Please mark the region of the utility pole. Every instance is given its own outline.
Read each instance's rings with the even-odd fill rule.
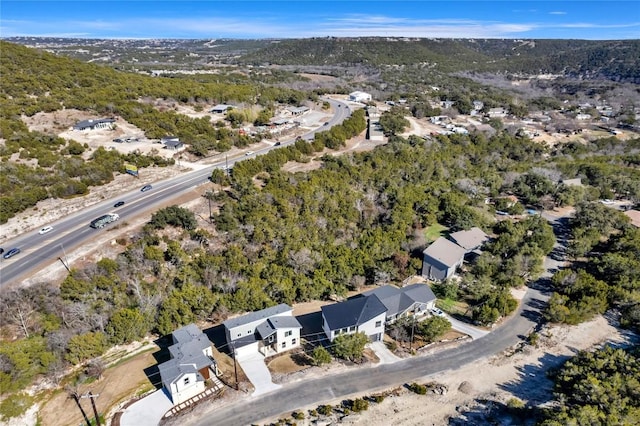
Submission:
[[[96,423],[97,426],[101,426],[101,425],[97,409],[95,404],[95,400],[99,395],[100,394],[95,395],[94,396],[90,390],[87,395],[82,395],[81,398],[89,398],[91,401],[92,407],[94,412]]]
[[[235,389],[237,390],[239,389],[238,378],[237,368],[236,353],[235,342],[232,342],[233,352],[234,365],[235,381]]]
[[[60,246],[62,250],[64,258],[64,260],[60,257],[57,258],[62,262],[63,266],[67,269],[68,272],[70,272],[70,269],[68,265],[68,261],[67,257],[63,244],[60,244]]]
[[[230,175],[228,163],[228,155],[225,154],[225,170],[228,178]]]
[[[87,426],[91,426],[90,420],[82,407],[80,403],[80,397],[76,391],[72,390],[71,392],[70,390],[70,396],[74,399],[84,418],[86,422]]]
[[[410,342],[410,353],[412,350],[412,346],[414,338],[415,321],[415,317],[413,316],[412,316],[412,324]]]

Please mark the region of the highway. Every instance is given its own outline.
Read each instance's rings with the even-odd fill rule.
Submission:
[[[296,138],[281,142],[279,146],[269,146],[255,151],[254,154],[221,161],[203,168],[175,177],[153,183],[153,188],[146,192],[140,192],[141,186],[119,196],[82,209],[78,212],[48,224],[55,228],[49,233],[41,236],[36,229],[4,242],[2,246],[6,251],[15,247],[20,249],[21,253],[9,259],[0,258],[0,287],[5,284],[16,283],[65,256],[65,252],[78,248],[95,237],[96,233],[113,232],[113,228],[130,217],[144,213],[150,213],[166,202],[179,197],[193,188],[207,182],[213,169],[227,166],[231,167],[237,162],[295,143]],[[301,136],[304,139],[313,139],[316,132],[327,130],[332,126],[342,123],[350,114],[350,109],[346,103],[328,98],[322,98],[331,104],[334,114],[329,121],[318,128]],[[119,221],[110,224],[101,229],[90,228],[89,224],[93,219],[110,212],[117,213],[120,217]],[[124,201],[125,205],[114,209],[114,204],[119,201]]]

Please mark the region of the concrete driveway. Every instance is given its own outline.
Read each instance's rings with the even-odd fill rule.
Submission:
[[[490,332],[473,326],[464,322],[458,320],[448,315],[445,315],[445,318],[451,322],[451,325],[454,330],[464,333],[470,336],[474,340],[478,339],[487,335]]]
[[[369,346],[374,352],[380,361],[377,365],[388,364],[393,363],[402,360],[391,352],[382,341],[377,341],[369,344]]]
[[[263,355],[259,353],[254,353],[250,354],[237,356],[237,361],[240,365],[246,376],[253,385],[255,389],[251,396],[256,396],[273,391],[282,387],[281,386],[273,383],[270,372],[266,366]]]
[[[120,426],[157,426],[164,414],[172,408],[173,404],[163,388],[158,390],[134,403],[125,409],[120,421]]]

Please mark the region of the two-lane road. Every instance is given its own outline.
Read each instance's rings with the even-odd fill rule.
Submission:
[[[213,169],[227,166],[232,167],[236,162],[266,153],[272,150],[295,143],[295,139],[284,141],[278,146],[269,146],[259,150],[250,156],[246,156],[225,160],[176,177],[153,183],[153,188],[147,192],[140,192],[140,186],[115,198],[92,205],[55,222],[47,224],[53,226],[53,231],[41,236],[37,230],[26,233],[3,243],[5,252],[16,246],[22,252],[10,259],[0,258],[0,285],[17,282],[44,267],[64,257],[66,251],[70,251],[95,238],[96,233],[107,232],[130,217],[144,213],[150,213],[166,202],[176,198],[208,180]],[[317,131],[328,130],[331,126],[341,123],[351,114],[347,103],[327,98],[335,113],[328,124],[301,136],[306,139],[312,139]],[[92,220],[110,211],[120,214],[120,221],[108,225],[102,229],[93,229],[88,226]],[[114,209],[114,204],[119,201],[125,201],[125,205]]]

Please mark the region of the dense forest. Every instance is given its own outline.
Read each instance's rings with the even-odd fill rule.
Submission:
[[[343,124],[315,135],[314,141],[303,141],[236,164],[230,176],[215,170],[211,177],[218,190],[209,196],[215,207],[209,223],[198,222],[193,212],[176,205],[157,211],[135,237],[118,239],[120,254],[84,268],[71,270],[62,283],[45,282],[0,293],[0,320],[5,338],[0,346],[0,395],[17,394],[42,376],[58,382],[68,367],[80,364],[89,366],[111,346],[137,340],[151,332],[163,336],[181,325],[200,320],[217,322],[233,312],[252,311],[271,305],[340,297],[367,284],[398,283],[420,270],[422,250],[428,245],[427,230],[440,229],[442,234],[478,226],[494,237],[480,256],[461,273],[461,280],[434,284],[434,290],[444,302],[466,306],[465,315],[478,324],[489,325],[512,312],[517,304],[508,290],[534,281],[542,271],[542,259],[551,252],[556,238],[550,225],[538,215],[523,214],[524,207],[506,206],[514,216],[500,221],[495,213],[505,195],[516,195],[529,209],[576,206],[576,213],[568,224],[571,267],[558,271],[552,279],[553,293],[545,316],[548,321],[576,324],[612,308],[621,313],[621,325],[640,330],[640,234],[625,215],[597,201],[603,198],[625,198],[636,204],[640,201],[640,139],[606,138],[590,142],[558,144],[554,149],[500,128],[490,134],[479,133],[400,138],[411,109],[393,109],[379,120],[389,140],[372,151],[335,156],[330,153],[367,128],[364,110],[355,111]],[[201,138],[221,142],[220,130],[207,123],[148,108],[136,100],[143,97],[170,98],[183,103],[245,101],[254,100],[266,108],[277,102],[297,104],[310,95],[296,91],[249,84],[239,86],[186,79],[153,78],[120,72],[2,43],[2,66],[0,117],[2,172],[0,183],[3,220],[33,201],[51,196],[68,196],[109,180],[128,161],[142,166],[161,165],[160,159],[124,156],[98,149],[88,161],[82,161],[83,145],[27,130],[19,117],[64,107],[120,115],[153,136],[174,133],[195,144]],[[637,354],[606,349],[594,354],[582,354],[558,374],[558,387],[564,406],[547,417],[548,425],[577,423],[594,409],[605,411],[589,392],[578,393],[602,362],[616,366],[597,373],[600,381],[619,378],[606,392],[620,396],[622,402],[637,394],[637,382],[620,385],[619,370],[637,371]],[[637,404],[626,403],[604,414],[593,413],[600,421],[637,418]],[[307,162],[323,153],[320,169],[289,174],[281,169],[288,161]],[[36,166],[15,165],[7,160],[14,154],[37,160]],[[580,177],[584,186],[565,186],[561,180]]]
[[[143,130],[147,138],[160,138],[169,134],[179,136],[195,155],[205,155],[211,151],[225,152],[233,146],[245,147],[256,140],[223,126],[214,126],[208,118],[194,119],[169,111],[162,111],[139,100],[158,98],[190,103],[257,102],[267,109],[277,103],[296,105],[307,97],[302,93],[294,90],[256,86],[248,83],[243,85],[164,78],[152,78],[135,74],[119,72],[107,67],[88,64],[0,41],[0,67],[3,77],[0,81],[0,137],[6,141],[0,147],[0,157],[4,163],[5,172],[0,175],[0,223],[4,223],[16,213],[33,206],[39,201],[51,197],[63,198],[86,194],[89,187],[111,182],[115,173],[124,173],[124,163],[135,164],[140,168],[173,164],[173,160],[166,160],[159,156],[125,155],[102,149],[87,153],[87,147],[76,142],[28,129],[20,117],[66,109],[90,111],[98,116],[119,116]],[[16,154],[22,162],[7,162]]]

